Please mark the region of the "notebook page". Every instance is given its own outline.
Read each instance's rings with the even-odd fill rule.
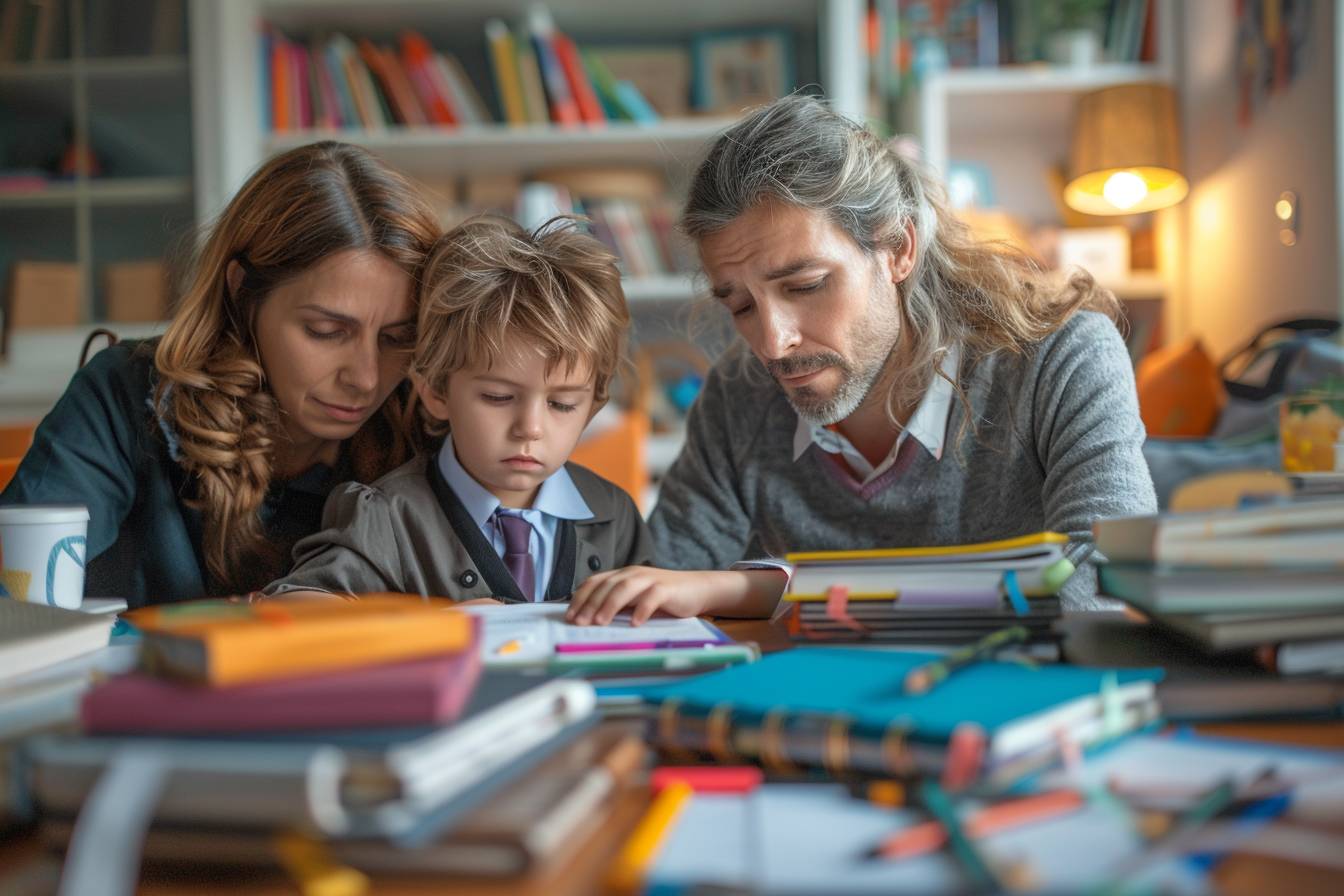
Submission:
[[[654,618],[637,627],[631,625],[629,615],[620,615],[608,626],[573,626],[564,621],[567,604],[532,604],[468,606],[461,608],[481,618],[483,627],[481,641],[482,658],[488,663],[506,659],[510,663],[545,661],[553,656],[556,646],[563,644],[613,644],[670,641],[720,641],[723,635],[700,618]]]

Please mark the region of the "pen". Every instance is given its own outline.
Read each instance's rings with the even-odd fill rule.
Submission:
[[[953,852],[977,890],[1001,892],[1004,888],[994,871],[963,828],[947,795],[933,780],[926,779],[919,790],[923,807],[941,823]]]
[[[967,837],[978,838],[1067,814],[1083,807],[1085,802],[1081,795],[1071,790],[1057,790],[993,805],[974,813],[962,826]],[[948,841],[948,831],[939,821],[929,821],[896,833],[876,845],[868,854],[869,858],[900,859],[925,854],[942,848]]]
[[[680,648],[696,648],[716,645],[722,642],[715,640],[661,640],[657,641],[587,643],[572,643],[555,645],[555,653],[585,653]]]
[[[1030,636],[1026,627],[1014,625],[992,632],[973,644],[962,647],[938,659],[910,670],[905,677],[903,688],[907,695],[923,694],[945,679],[955,671],[977,661],[1007,645],[1026,641]]]

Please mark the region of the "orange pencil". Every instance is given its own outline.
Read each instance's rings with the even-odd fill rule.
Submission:
[[[994,805],[977,812],[964,824],[965,834],[977,839],[991,834],[1064,815],[1077,810],[1084,805],[1084,799],[1077,792],[1070,790],[1057,790]],[[868,853],[871,858],[897,859],[926,854],[942,848],[948,841],[947,830],[938,821],[929,821],[896,833],[880,843]]]

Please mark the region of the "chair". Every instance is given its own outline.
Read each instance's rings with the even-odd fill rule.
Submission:
[[[31,445],[36,425],[34,421],[12,424],[0,425],[0,490],[6,487],[15,474],[23,456]]]

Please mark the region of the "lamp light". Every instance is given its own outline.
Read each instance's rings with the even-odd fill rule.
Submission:
[[[1079,98],[1073,134],[1068,182],[1064,190],[1064,201],[1073,209],[1091,215],[1119,215],[1152,211],[1178,203],[1188,194],[1188,183],[1181,173],[1180,142],[1174,93],[1169,86],[1158,84],[1126,84],[1094,91]]]

